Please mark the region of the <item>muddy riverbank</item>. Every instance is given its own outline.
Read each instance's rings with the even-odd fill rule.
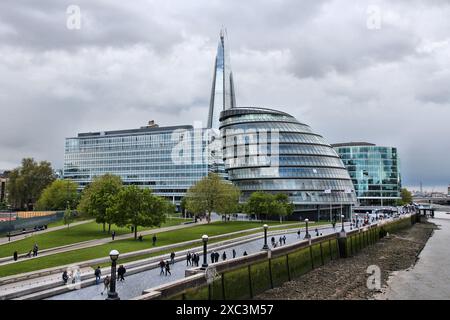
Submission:
[[[365,273],[369,265],[377,265],[381,270],[382,286],[386,286],[386,282],[391,272],[407,269],[416,263],[419,254],[436,227],[432,222],[422,222],[412,227],[392,234],[380,240],[377,244],[365,248],[353,257],[332,261],[324,266],[317,268],[297,279],[286,283],[281,287],[268,290],[254,299],[273,300],[283,299],[292,300],[325,299],[373,299],[377,291],[369,290],[366,284],[369,274]]]

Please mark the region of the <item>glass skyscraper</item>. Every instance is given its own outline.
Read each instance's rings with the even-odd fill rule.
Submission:
[[[362,206],[386,206],[395,205],[400,198],[401,184],[401,179],[399,167],[399,159],[396,147],[389,147],[377,146],[374,144],[363,142],[346,143],[334,144],[333,146],[341,158],[349,173],[354,185],[358,200]]]
[[[226,30],[220,30],[220,37],[215,61],[212,85],[209,111],[207,125],[208,128],[219,129],[219,122],[220,112],[232,108],[236,107],[234,84],[230,61],[229,51],[228,47]]]
[[[349,214],[350,206],[356,202],[356,198],[353,185],[347,170],[336,152],[325,140],[322,136],[316,133],[307,125],[298,121],[292,116],[281,111],[259,108],[235,108],[221,112],[220,127],[223,143],[223,155],[225,163],[225,168],[231,181],[241,189],[244,202],[252,192],[263,191],[274,193],[286,193],[294,204],[296,213],[295,218],[299,216],[306,217],[328,219],[331,214],[335,215],[340,213],[343,205],[343,213]]]
[[[195,129],[191,126],[159,127],[152,122],[148,126],[137,129],[86,133],[81,133],[76,137],[65,139],[64,178],[70,179],[78,183],[81,190],[95,177],[108,173],[120,176],[125,185],[136,185],[146,188],[151,188],[156,195],[165,197],[178,205],[188,188],[208,174],[207,146],[205,136],[205,129]]]

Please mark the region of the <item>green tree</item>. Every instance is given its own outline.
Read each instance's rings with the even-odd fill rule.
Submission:
[[[77,206],[79,197],[77,190],[78,184],[70,180],[55,180],[48,186],[44,189],[36,205],[38,210],[64,210],[68,205],[72,208],[75,208]]]
[[[277,212],[278,213],[273,213],[280,217],[280,223],[282,220],[282,218],[291,215],[294,211],[294,205],[289,199],[288,195],[284,193],[277,193],[274,198],[274,199],[277,204],[275,205],[281,207],[281,208],[276,210]]]
[[[9,176],[9,180],[7,185],[9,201],[14,208],[21,209],[27,208],[29,210],[33,210],[35,204],[44,189],[56,179],[50,163],[46,161],[42,161],[38,163],[32,158],[26,158],[22,160],[21,166],[11,171]]]
[[[64,213],[63,219],[64,221],[64,225],[65,223],[68,227],[69,228],[70,223],[73,221],[74,217],[73,218],[73,213],[69,206],[68,206]]]
[[[239,205],[240,191],[234,184],[226,183],[222,185],[223,190],[222,191],[222,195],[219,200],[215,211],[219,214],[226,216],[234,213],[238,212],[240,208]]]
[[[272,194],[260,191],[256,191],[251,194],[244,206],[244,212],[247,214],[254,214],[258,220],[261,214],[267,218],[273,208],[274,197]]]
[[[106,174],[95,178],[94,178],[90,185],[83,190],[79,204],[77,208],[78,212],[86,213],[94,217],[95,217],[97,223],[103,224],[103,231],[105,231],[105,225],[108,224],[108,231],[109,233],[113,219],[111,214],[107,209],[112,207],[114,202],[114,198],[123,187],[121,178],[111,174]]]
[[[401,196],[400,205],[406,205],[411,203],[412,201],[412,195],[410,191],[405,188],[402,188],[401,191]]]
[[[211,220],[211,214],[213,211],[224,214],[228,214],[237,203],[239,196],[235,195],[239,193],[238,189],[226,181],[218,175],[214,173],[210,173],[208,176],[199,181],[189,189],[186,195],[186,207],[191,213],[202,215],[206,213],[208,222],[208,224]]]
[[[172,204],[164,198],[153,195],[150,189],[141,189],[136,186],[129,186],[122,188],[114,198],[113,205],[108,210],[113,218],[114,223],[121,227],[128,226],[134,226],[134,238],[137,238],[138,227],[147,227],[160,226],[165,220],[166,215],[173,212],[174,208]]]
[[[252,193],[245,204],[243,208],[245,213],[250,214],[256,215],[257,219],[262,215],[266,218],[271,215],[275,215],[279,217],[281,222],[283,217],[292,214],[294,210],[294,206],[289,200],[288,195],[280,193],[275,195],[261,191],[257,191]]]

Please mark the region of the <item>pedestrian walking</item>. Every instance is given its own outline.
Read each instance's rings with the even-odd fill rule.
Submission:
[[[62,279],[65,285],[66,283],[67,285],[67,282],[69,278],[66,270],[65,270],[62,275]]]
[[[300,238],[301,231],[299,229],[297,232],[297,238]]]
[[[125,279],[124,280],[124,276],[126,272],[126,271],[125,267],[122,265],[120,265],[117,271],[118,275],[118,280],[120,281],[124,281]]]
[[[114,241],[116,233],[114,230],[112,233],[112,240]]]
[[[281,236],[279,238],[279,242],[280,246],[282,246],[282,242],[283,240]]]
[[[195,253],[194,252],[192,256],[193,261],[193,265],[198,266],[199,256],[199,255]]]
[[[225,250],[222,255],[222,260],[225,261],[227,257]]]
[[[317,228],[315,228],[316,237],[317,236],[319,236],[319,232]]]
[[[236,252],[234,248],[232,251],[233,259],[236,257]]]
[[[165,264],[165,276],[167,276],[167,274],[171,275],[170,268],[170,266],[169,261],[166,261]]]
[[[143,240],[143,236],[140,234],[138,238],[138,239],[141,243]]]
[[[283,243],[286,244],[286,239],[287,239],[285,234],[283,237]]]
[[[216,263],[219,262],[220,254],[217,252],[215,252],[215,261]]]
[[[191,260],[192,257],[190,252],[189,250],[186,256],[186,266],[188,266],[192,265]]]
[[[101,270],[99,265],[95,270],[94,274],[96,279],[96,284],[98,285],[100,283],[101,277]]]
[[[164,275],[165,271],[165,267],[166,267],[164,260],[161,260],[159,264],[161,269],[160,271],[160,275]]]
[[[17,261],[18,259],[18,252],[16,251],[14,251],[13,256],[14,261]]]
[[[334,221],[333,220],[332,225],[333,230],[337,229],[336,228],[336,222]]]
[[[38,245],[35,243],[33,247],[33,256],[37,256],[38,254]]]
[[[174,264],[175,262],[175,252],[172,252],[170,255],[171,260],[171,264]]]
[[[154,247],[155,246],[157,239],[156,235],[153,235],[152,239],[152,243]]]
[[[213,252],[215,251],[211,252],[210,256],[211,262],[212,263],[216,262],[215,261],[215,252]]]
[[[102,292],[101,293],[102,296],[105,291],[107,292],[109,290],[110,282],[110,278],[108,274],[104,279],[103,281],[104,287]]]

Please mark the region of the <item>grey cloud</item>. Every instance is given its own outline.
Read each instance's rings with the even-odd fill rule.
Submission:
[[[449,81],[450,49],[447,43],[450,38],[450,7],[447,1],[347,1],[341,0],[307,1],[160,1],[52,0],[28,1],[2,0],[0,5],[0,168],[5,169],[18,165],[21,158],[27,156],[51,160],[55,167],[62,167],[64,138],[81,132],[139,127],[154,118],[161,126],[206,121],[213,63],[219,30],[223,23],[228,29],[238,106],[257,106],[277,108],[290,113],[311,126],[331,143],[352,140],[365,140],[380,144],[397,146],[402,159],[403,182],[407,185],[446,185],[450,180],[450,163],[442,160],[450,157],[448,120],[450,116]],[[83,13],[82,29],[77,31],[66,30],[66,7],[71,4],[79,4]],[[367,7],[370,3],[381,7],[384,19],[380,30],[366,29]]]

